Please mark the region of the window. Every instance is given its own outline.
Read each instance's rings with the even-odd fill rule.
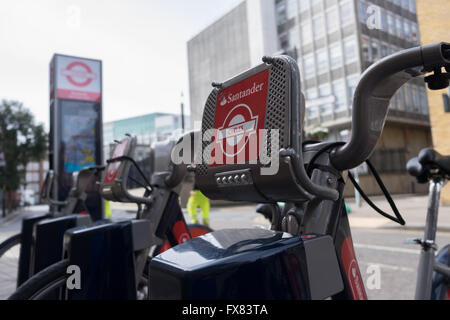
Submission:
[[[403,90],[403,94],[405,105],[404,103],[406,111],[411,109],[411,99],[410,95],[409,84],[406,84],[400,89]]]
[[[299,7],[300,12],[302,12],[308,9],[309,9],[310,5],[309,0],[299,0],[299,5],[300,9]]]
[[[306,91],[306,96],[308,100],[312,100],[318,98],[318,92],[317,88],[311,88]]]
[[[379,46],[377,42],[373,40],[371,42],[371,61],[377,61],[380,57]]]
[[[317,106],[308,107],[307,105],[306,110],[308,119],[314,118],[318,117],[318,111]]]
[[[353,21],[353,13],[352,2],[348,1],[343,3],[340,3],[339,8],[340,6],[340,18],[341,26],[344,26],[352,23]]]
[[[403,29],[402,18],[400,16],[396,16],[396,33],[397,37],[402,38],[403,36]]]
[[[360,1],[359,4],[359,11],[358,9],[359,17],[359,21],[364,24],[366,23],[367,19],[368,4],[362,1]]]
[[[317,39],[323,36],[325,33],[324,17],[321,15],[313,18],[313,25],[314,35],[316,39]]]
[[[346,108],[346,94],[345,90],[346,90],[345,86],[345,82],[343,80],[339,80],[334,82],[333,83],[333,90],[335,97],[335,111],[341,111]]]
[[[342,67],[342,52],[340,43],[339,42],[334,44],[329,47],[330,65],[330,66],[332,70],[335,69]]]
[[[282,34],[281,33],[279,39],[280,43],[280,47],[284,49],[286,49],[289,45],[289,40],[288,35],[286,32]]]
[[[405,10],[409,10],[409,0],[402,0],[401,3],[402,8],[407,9]]]
[[[301,28],[302,38],[302,44],[304,45],[308,44],[312,42],[312,28],[310,23],[308,22],[309,23],[302,24]]]
[[[416,44],[420,43],[419,42],[418,32],[417,28],[417,24],[415,23],[411,23],[411,41]]]
[[[326,97],[330,95],[331,95],[331,85],[328,83],[326,83],[319,86],[319,96],[322,97]]]
[[[276,16],[277,22],[278,24],[282,24],[287,20],[286,13],[286,7],[285,2],[281,2],[277,4],[276,9]]]
[[[428,103],[426,91],[424,88],[421,88],[420,92],[421,110],[422,114],[428,114]]]
[[[303,67],[305,79],[308,79],[313,77],[315,72],[314,71],[314,56],[311,54],[307,54],[309,55],[304,56],[303,61]]]
[[[381,30],[385,32],[389,32],[387,20],[387,14],[385,9],[380,8],[381,12]]]
[[[406,19],[404,19],[403,27],[404,29],[404,36],[407,41],[411,41],[411,35],[410,24],[408,20]]]
[[[317,68],[318,74],[322,74],[328,71],[328,59],[326,50],[325,48],[317,51],[316,54]]]
[[[417,0],[409,0],[409,10],[414,13],[416,13],[416,6],[415,1]]]
[[[388,13],[385,15],[387,16],[387,20],[388,30],[389,34],[394,35],[395,35],[395,27],[394,16],[392,14]]]
[[[297,1],[295,0],[287,0],[286,13],[286,15],[288,20],[294,17],[297,13],[298,12],[297,7]]]
[[[334,7],[334,8],[326,12],[327,28],[328,33],[331,33],[339,28],[339,19],[338,14],[337,7]]]
[[[299,47],[299,30],[297,25],[294,26],[294,27],[290,29],[289,34],[289,47],[292,48]]]
[[[368,38],[363,36],[364,37],[361,37],[362,55],[363,60],[366,61],[370,61],[369,56],[369,40]]]
[[[357,58],[357,53],[358,51],[356,47],[356,41],[354,37],[353,36],[345,39],[344,40],[344,51],[345,63],[347,64],[352,62],[356,60]]]
[[[311,0],[311,5],[312,7],[322,2],[320,1],[322,0]]]
[[[331,89],[331,85],[330,83],[326,83],[319,86],[319,96],[322,97],[327,97],[331,95],[332,93]],[[332,111],[332,104],[328,103],[319,106],[321,116],[322,115],[330,114]]]
[[[350,103],[352,103],[355,90],[359,80],[359,75],[352,75],[348,77],[347,78],[347,86]]]
[[[323,104],[325,105],[320,105],[320,111],[321,115],[326,115],[331,113],[332,111],[332,104]]]
[[[381,58],[382,58],[388,55],[388,45],[384,43],[383,42],[380,46],[380,50]]]
[[[397,98],[397,103],[396,108],[400,110],[404,110],[405,108],[405,106],[404,91],[401,89],[397,91],[395,95]]]

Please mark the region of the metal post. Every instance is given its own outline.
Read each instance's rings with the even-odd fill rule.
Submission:
[[[419,260],[417,282],[415,296],[415,300],[429,300],[431,296],[431,291],[433,271],[435,256],[435,251],[436,249],[434,245],[437,227],[438,214],[440,195],[441,188],[444,183],[441,181],[430,181],[429,199],[426,222],[423,242]]]
[[[183,92],[181,92],[181,122],[182,132],[183,134],[185,130],[184,113],[184,109],[183,96]]]
[[[3,218],[6,217],[6,198],[5,191],[6,187],[5,189],[5,185],[3,182],[2,191],[2,216]],[[6,178],[6,175],[4,175],[4,178]]]
[[[361,196],[359,192],[355,186],[354,190],[356,206],[361,207]],[[356,167],[353,172],[354,173],[354,177],[355,181],[359,184],[359,175],[358,170]]]

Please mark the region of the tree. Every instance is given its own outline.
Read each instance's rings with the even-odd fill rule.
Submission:
[[[322,141],[328,137],[329,131],[327,128],[324,128],[318,125],[315,125],[315,126],[305,133],[306,138],[309,139],[313,140]]]
[[[18,101],[12,101],[2,100],[0,107],[0,150],[5,152],[6,165],[3,169],[3,173],[1,178],[6,190],[6,204],[9,212],[11,211],[14,192],[18,190],[24,178],[27,164],[31,161],[38,161],[44,158],[47,147],[47,136],[42,124],[36,124],[33,114]]]

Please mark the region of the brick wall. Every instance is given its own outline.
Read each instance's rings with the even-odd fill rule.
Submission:
[[[417,0],[416,4],[420,35],[422,44],[428,44],[441,41],[450,42],[450,0]],[[450,155],[450,113],[445,113],[443,105],[442,94],[449,92],[445,90],[432,91],[428,90],[428,99],[430,110],[430,117],[433,145],[436,150],[443,154]],[[447,185],[442,191],[441,199],[443,204],[450,205],[450,185]]]

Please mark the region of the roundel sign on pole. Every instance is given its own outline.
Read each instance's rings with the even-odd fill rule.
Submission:
[[[56,65],[56,88],[57,98],[67,99],[91,101],[99,102],[101,98],[101,62],[97,60],[93,60],[75,57],[59,55],[55,55]]]
[[[259,130],[264,129],[264,124],[266,108],[269,74],[269,70],[264,70],[239,82],[224,89],[219,92],[216,104],[216,111],[214,124],[215,134],[214,147],[210,159],[210,166],[225,164],[242,163],[258,159],[262,142],[259,135]]]

